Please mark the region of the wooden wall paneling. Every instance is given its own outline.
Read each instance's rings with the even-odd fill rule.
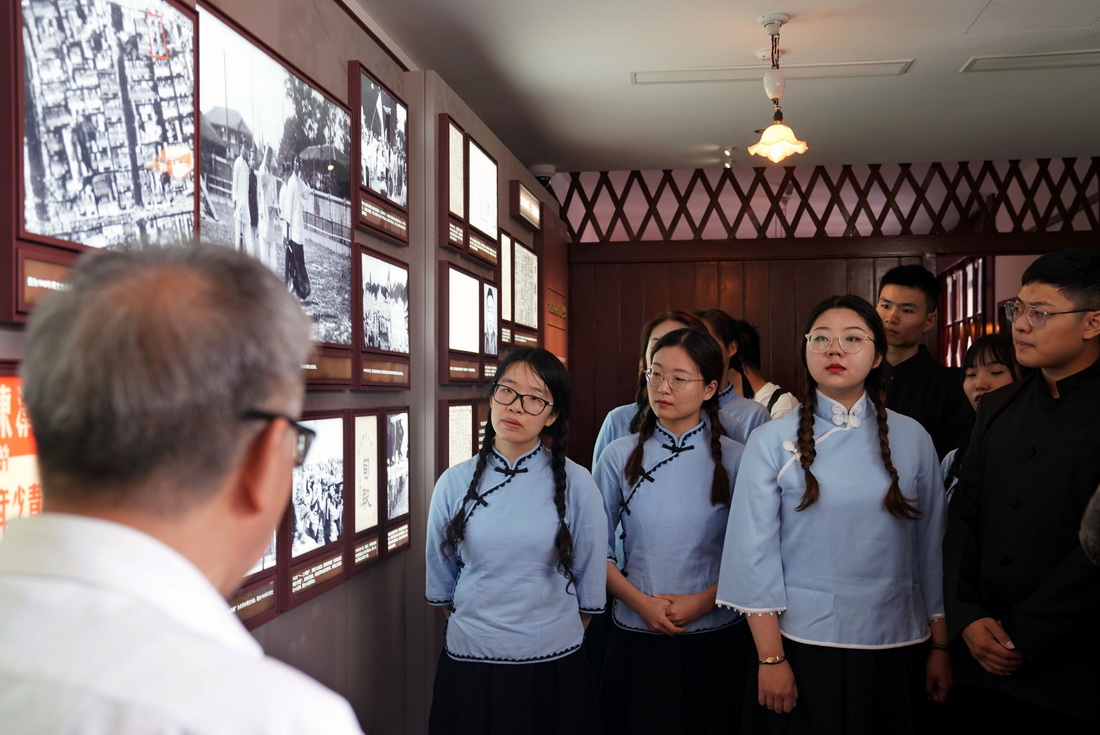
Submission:
[[[698,307],[694,291],[695,281],[695,263],[687,262],[670,263],[667,267],[669,288],[670,308],[688,311],[692,311]]]
[[[746,263],[742,261],[718,261],[719,283],[719,296],[717,300],[718,307],[738,319],[748,319],[745,315],[746,307]]]
[[[761,342],[761,350],[762,374],[771,380],[773,364],[773,335],[770,323],[770,261],[735,262],[723,263],[723,269],[732,274],[736,270],[741,272],[741,278],[735,279],[732,275],[726,282],[731,289],[736,288],[740,290],[742,305],[739,318],[746,320],[759,331]],[[729,304],[733,306],[732,298]]]
[[[674,308],[681,308],[671,304],[666,264],[661,263],[646,266],[643,280],[636,282],[641,284],[644,298],[646,319],[652,318],[657,313]]]
[[[712,261],[695,263],[694,297],[695,309],[720,308],[719,292],[720,288],[719,264]]]
[[[874,259],[868,258],[852,258],[847,261],[848,265],[848,275],[845,292],[862,296],[868,299],[873,303],[876,296],[877,282],[875,278],[875,268]]]
[[[598,308],[596,272],[602,266],[576,265],[570,268],[569,313],[571,317],[569,340],[572,415],[570,421],[570,442],[591,445],[603,415],[597,416],[596,399],[596,378],[600,356],[594,348],[597,339],[595,314]]]
[[[789,390],[801,392],[801,363],[795,361],[794,343],[800,330],[805,311],[799,312],[797,300],[799,295],[791,292],[795,287],[795,263],[791,261],[770,261],[768,275],[770,287],[768,317],[760,326],[769,330],[773,347],[770,379]]]

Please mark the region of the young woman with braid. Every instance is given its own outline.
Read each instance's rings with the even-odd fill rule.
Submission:
[[[614,408],[607,414],[595,440],[592,464],[593,469],[605,448],[614,440],[637,433],[649,410],[647,384],[643,374],[639,372],[634,402]],[[666,333],[687,327],[707,334],[707,326],[700,318],[689,312],[674,310],[661,312],[643,326],[641,334],[638,365],[641,372],[648,368],[655,345]],[[726,434],[737,441],[744,442],[746,435],[745,429],[740,421],[731,414],[722,413],[720,417]]]
[[[741,709],[740,696],[729,695],[743,686],[749,635],[737,612],[715,607],[715,592],[731,493],[743,447],[719,432],[717,388],[726,366],[716,343],[706,333],[682,328],[665,335],[657,342],[646,374],[650,409],[637,435],[613,441],[601,458],[594,473],[607,510],[608,590],[614,597],[612,634],[602,681],[601,705],[606,733],[726,733]],[[621,535],[621,552],[615,552]]]
[[[746,615],[759,661],[756,680],[748,686],[749,697],[743,731],[749,733],[912,733],[919,730],[924,696],[942,703],[952,683],[944,616],[941,555],[946,503],[936,452],[929,435],[915,420],[885,409],[881,367],[887,344],[883,326],[872,305],[855,295],[829,297],[810,312],[801,356],[807,373],[806,398],[797,409],[759,428],[748,440],[734,492],[716,600]]]
[[[598,705],[591,675],[580,648],[587,619],[604,608],[606,523],[600,495],[588,472],[565,457],[570,401],[568,373],[557,358],[543,349],[517,348],[500,361],[497,380],[490,388],[490,419],[479,455],[446,470],[437,482],[430,506],[426,545],[426,596],[429,604],[443,607],[448,618],[444,648],[437,668],[429,726],[432,735],[496,733],[599,733]]]

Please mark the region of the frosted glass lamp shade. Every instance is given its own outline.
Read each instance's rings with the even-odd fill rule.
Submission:
[[[767,127],[763,132],[759,143],[748,147],[747,151],[751,155],[759,155],[777,163],[794,153],[804,153],[808,148],[806,142],[797,140],[791,128],[778,122]]]

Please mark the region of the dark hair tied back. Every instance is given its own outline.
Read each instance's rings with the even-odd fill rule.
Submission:
[[[558,571],[567,579],[566,588],[575,587],[573,540],[566,519],[566,491],[567,485],[566,458],[568,423],[571,407],[569,374],[558,358],[548,351],[540,348],[517,348],[510,351],[498,365],[497,376],[504,377],[511,366],[518,363],[525,363],[545,384],[554,405],[551,411],[557,418],[544,428],[541,435],[551,454],[551,470],[554,481],[553,498],[559,521],[555,542]],[[495,431],[490,420],[486,426],[485,439],[480,449],[472,478],[460,508],[446,526],[440,548],[445,557],[455,554],[464,536],[467,521],[478,497],[478,491],[495,439]],[[491,385],[486,388],[486,400],[493,401]]]

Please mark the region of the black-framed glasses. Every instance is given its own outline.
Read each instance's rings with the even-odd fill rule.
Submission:
[[[287,415],[255,409],[250,409],[243,414],[243,418],[271,421],[283,418],[297,433],[295,447],[294,462],[296,467],[302,467],[312,442],[316,436],[316,432]]]
[[[492,399],[499,404],[509,406],[519,399],[522,410],[529,415],[538,416],[545,412],[547,408],[552,407],[554,404],[538,396],[527,394],[521,394],[509,387],[501,384],[492,384]]]
[[[1082,309],[1054,312],[1042,310],[1030,305],[1024,305],[1017,302],[1009,302],[1004,305],[1004,309],[1007,320],[1011,323],[1015,323],[1018,318],[1022,315],[1033,328],[1040,329],[1045,327],[1049,316],[1078,313],[1084,313],[1094,311],[1096,309]]]
[[[837,336],[825,333],[812,333],[804,335],[809,349],[812,353],[823,354],[830,350],[834,341],[838,342],[843,352],[850,354],[856,354],[863,350],[865,342],[872,341],[869,336],[857,334],[852,334]]]
[[[671,391],[679,391],[683,389],[691,382],[703,382],[704,379],[690,379],[679,376],[670,376],[657,372],[651,368],[642,372],[648,384],[651,388],[658,389],[663,382],[667,382]]]

